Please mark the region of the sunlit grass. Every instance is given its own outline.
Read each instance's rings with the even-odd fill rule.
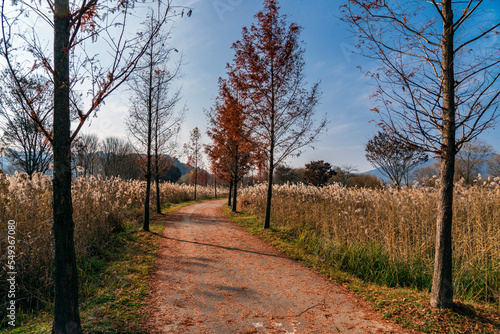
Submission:
[[[7,220],[17,221],[16,236],[18,242],[16,250],[17,315],[16,324],[25,328],[30,321],[32,313],[41,314],[50,310],[53,297],[53,249],[51,193],[52,179],[36,173],[30,181],[26,175],[20,174],[6,177],[1,173],[0,178],[0,243],[0,249],[6,249],[7,237]],[[115,179],[105,180],[101,178],[79,178],[73,181],[73,199],[75,230],[75,241],[80,287],[81,301],[100,291],[92,289],[97,272],[103,275],[108,269],[109,263],[117,249],[121,251],[121,242],[122,234],[135,238],[131,232],[141,236],[140,230],[142,215],[144,182]],[[177,204],[193,199],[194,187],[164,183],[160,187],[162,200],[166,211],[175,209]],[[6,328],[6,313],[7,292],[6,271],[2,270],[0,274],[0,328]],[[197,187],[198,198],[205,199],[212,196],[213,188]],[[117,274],[120,279],[132,279],[142,276],[140,272],[121,273],[117,270]],[[127,305],[135,302],[117,296],[117,305]],[[139,264],[151,258],[136,255],[135,262]],[[0,263],[6,263],[6,252],[1,251],[0,256]],[[140,296],[141,290],[129,292],[134,296]],[[154,204],[150,212],[154,213]],[[134,221],[125,224],[128,219]],[[135,271],[143,269],[133,267]],[[110,321],[110,317],[106,317],[105,321]],[[102,298],[107,298],[105,293]]]
[[[430,293],[417,288],[401,287],[390,287],[384,279],[374,280],[363,279],[363,271],[369,271],[373,261],[382,261],[379,254],[380,250],[369,250],[363,251],[363,247],[339,249],[334,250],[344,253],[336,256],[349,259],[347,262],[360,263],[368,259],[368,265],[361,264],[362,268],[353,270],[340,266],[325,255],[321,246],[322,241],[312,234],[302,229],[280,225],[271,225],[270,229],[264,231],[262,219],[248,212],[231,213],[230,208],[223,207],[222,211],[229,218],[250,232],[270,243],[290,257],[303,263],[355,293],[362,298],[374,309],[380,312],[383,318],[398,323],[404,327],[428,333],[497,333],[500,328],[500,312],[497,306],[471,303],[457,303],[454,310],[437,310],[430,307],[429,303]],[[386,275],[380,267],[368,276],[378,275],[381,279]],[[385,272],[391,272],[396,268],[390,268]],[[394,281],[394,277],[389,277],[389,281]],[[363,257],[357,258],[364,251]]]
[[[309,251],[319,256],[333,267],[350,273],[365,280],[393,287],[408,287],[428,291],[432,282],[435,230],[438,195],[435,188],[416,187],[400,189],[370,189],[344,188],[337,185],[321,188],[301,185],[275,186],[273,194],[272,223]],[[456,186],[453,232],[455,296],[463,301],[484,302],[500,307],[500,187],[493,179],[473,187]],[[260,218],[264,216],[266,193],[265,185],[241,190],[240,209],[253,212]]]

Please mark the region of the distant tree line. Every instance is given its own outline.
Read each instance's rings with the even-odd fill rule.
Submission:
[[[380,132],[366,145],[367,158],[379,172],[387,178],[386,182],[375,175],[369,174],[359,174],[357,168],[352,165],[333,166],[322,160],[308,162],[303,168],[293,168],[282,164],[276,167],[274,184],[285,184],[302,183],[321,187],[333,183],[338,183],[346,187],[355,187],[378,188],[384,185],[399,187],[406,185],[434,186],[439,176],[439,159],[435,158],[434,162],[429,162],[429,156],[405,146],[402,142],[397,143],[391,142],[394,138]],[[464,144],[460,152],[456,155],[454,181],[461,182],[465,185],[472,185],[487,177],[500,177],[500,154],[494,152],[493,148],[482,140],[477,139]]]

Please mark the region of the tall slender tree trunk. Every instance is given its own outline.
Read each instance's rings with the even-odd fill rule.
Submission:
[[[159,184],[160,180],[159,163],[158,141],[158,114],[156,115],[155,146],[155,172],[156,194],[156,212],[161,215],[161,205],[160,188]]]
[[[270,228],[271,211],[273,183],[274,161],[274,139],[271,140],[271,145],[269,161],[268,187],[267,191],[266,210],[265,216],[264,229],[266,229]]]
[[[78,301],[78,286],[76,260],[74,241],[74,227],[71,188],[71,157],[69,95],[69,24],[70,16],[68,0],[55,0],[54,12],[54,117],[53,122],[54,126],[53,147],[54,168],[53,181],[53,227],[55,242],[55,289],[54,318],[52,333],[63,334],[82,333]]]
[[[195,178],[194,193],[194,201],[198,200],[197,199],[197,177],[198,175],[197,170],[197,166],[195,169]]]
[[[443,0],[442,7],[442,12],[444,24],[443,29],[442,65],[443,71],[443,139],[440,169],[440,185],[436,230],[436,238],[434,272],[431,294],[431,306],[439,308],[451,308],[453,304],[452,263],[452,226],[453,182],[456,147],[455,146],[455,107],[454,84],[454,42],[452,0]]]
[[[266,206],[266,211],[265,216],[264,229],[266,229],[270,228],[271,208],[272,198],[273,176],[274,166],[273,166],[269,168],[268,183],[267,195]]]
[[[233,186],[233,182],[231,179],[230,184],[229,190],[228,201],[228,206],[231,207],[232,193]]]
[[[160,113],[159,109],[160,103],[160,98],[161,90],[160,92],[161,83],[161,79],[162,78],[158,77],[156,92],[155,120],[155,170],[156,192],[156,212],[161,215],[161,201],[159,181],[160,181],[160,170],[159,166],[160,162],[159,151],[159,145],[160,137],[159,139],[160,123],[159,124]]]
[[[274,128],[274,88],[272,94],[271,109],[272,107],[271,118],[271,123],[270,136],[271,140],[269,154],[270,152],[269,159],[269,165],[268,184],[266,206],[266,212],[265,216],[264,229],[270,228],[271,211],[273,183],[274,161],[274,152],[275,146],[274,139],[275,141],[274,135],[275,137]],[[272,86],[274,86],[274,81],[273,76],[271,76],[272,82]]]
[[[275,137],[275,97],[274,66],[274,58],[272,55],[270,60],[271,66],[270,72],[271,88],[271,100],[270,105],[271,109],[270,120],[270,136],[269,161],[269,167],[268,184],[266,206],[265,220],[264,225],[264,229],[270,228],[271,211],[273,183],[274,161]]]
[[[156,189],[156,212],[159,214],[161,214],[161,205],[160,192],[160,188],[159,184],[160,182],[158,173],[155,177]]]
[[[151,45],[150,55],[149,53],[150,60],[149,77],[148,108],[147,123],[148,121],[147,147],[146,160],[147,158],[146,175],[146,191],[144,205],[144,214],[143,231],[149,231],[149,212],[150,196],[151,188],[152,168],[151,164],[152,156],[151,152],[152,148],[152,120],[153,108],[152,104],[153,94],[153,51]]]
[[[151,160],[150,153],[148,153],[147,163],[146,182],[146,191],[144,203],[144,215],[143,230],[145,231],[149,231],[149,206],[150,202],[151,182]]]
[[[214,193],[216,200],[217,198],[217,179],[214,173]]]
[[[236,212],[237,208],[237,187],[238,183],[237,180],[237,176],[235,176],[235,179],[233,189],[233,199],[232,208],[232,212]]]
[[[239,153],[239,148],[240,147],[236,146],[236,152],[234,164],[234,173],[233,177],[234,183],[233,193],[233,197],[232,212],[236,212],[237,210],[237,196],[238,180],[239,174],[238,176],[239,165],[239,161],[238,157]]]

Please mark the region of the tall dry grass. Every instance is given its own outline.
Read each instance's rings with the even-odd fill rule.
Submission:
[[[333,266],[344,271],[348,271],[361,278],[393,286],[410,286],[425,290],[430,289],[432,278],[435,230],[438,193],[435,187],[409,187],[398,190],[390,188],[378,189],[345,188],[336,184],[321,188],[303,185],[277,186],[273,187],[272,224],[283,229],[300,244],[319,255]],[[453,237],[454,265],[454,280],[456,295],[463,299],[471,301],[486,301],[500,305],[500,187],[498,179],[486,181],[472,187],[457,184],[454,206]],[[252,211],[263,218],[265,211],[266,185],[241,190],[240,199],[241,209]]]
[[[8,176],[0,173],[0,264],[2,268],[0,275],[0,318],[5,319],[7,296],[6,270],[2,270],[7,263],[7,222],[12,219],[17,223],[16,234],[16,281],[17,285],[16,298],[17,304],[25,309],[34,309],[49,305],[53,295],[53,278],[52,181],[50,177],[40,174],[34,174],[31,181],[25,173]],[[75,229],[75,246],[80,266],[83,259],[100,254],[109,244],[113,232],[122,228],[125,220],[142,210],[145,187],[144,181],[125,181],[120,179],[86,178],[80,177],[73,181],[72,189]],[[160,188],[162,203],[177,203],[194,199],[194,186],[161,183]],[[197,198],[202,199],[213,197],[213,189],[205,187],[197,187]],[[151,210],[154,209],[155,192],[153,190]]]

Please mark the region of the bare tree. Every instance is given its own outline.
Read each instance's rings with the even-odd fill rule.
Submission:
[[[84,170],[84,176],[96,175],[98,171],[98,167],[99,157],[98,153],[99,149],[99,137],[94,134],[83,134],[74,141],[73,148],[75,157],[74,159],[76,166],[81,166]]]
[[[371,164],[392,181],[392,183],[399,189],[404,182],[409,185],[409,177],[412,170],[416,168],[420,164],[426,162],[428,158],[427,154],[416,150],[399,140],[395,137],[379,131],[378,134],[368,141],[365,150],[367,159]]]
[[[496,177],[500,177],[500,154],[494,154],[496,155],[492,155],[487,162],[487,169],[491,176]]]
[[[471,185],[480,172],[482,167],[485,165],[487,159],[493,152],[493,148],[483,141],[476,139],[476,140],[469,142],[463,144],[461,149],[456,156],[456,177],[459,179],[464,179],[466,184]]]
[[[140,169],[139,163],[139,159],[132,146],[127,140],[116,137],[107,137],[100,143],[99,165],[102,175],[107,178],[114,177],[119,177],[123,179],[129,179],[138,178]]]
[[[185,114],[186,107],[177,113],[175,109],[180,99],[180,90],[175,91],[173,94],[169,94],[172,81],[177,78],[181,62],[176,65],[175,71],[169,71],[165,68],[157,70],[155,96],[155,105],[153,130],[154,150],[154,170],[156,189],[156,212],[161,213],[160,189],[159,184],[161,174],[170,169],[174,162],[172,158],[175,154],[178,145],[177,136],[180,130]],[[169,55],[171,51],[176,49],[169,49],[163,54]],[[164,66],[168,62],[167,58]]]
[[[319,124],[315,124],[315,108],[319,100],[319,83],[314,84],[310,90],[306,88],[304,69],[305,64],[303,56],[304,50],[299,39],[301,27],[295,23],[288,24],[285,15],[278,14],[279,6],[277,0],[264,0],[264,9],[256,14],[257,24],[252,24],[251,28],[243,28],[242,39],[234,43],[232,47],[235,51],[234,64],[228,66],[228,74],[233,86],[240,90],[248,101],[249,123],[259,144],[267,158],[268,184],[266,210],[264,228],[270,228],[273,178],[274,169],[288,157],[300,155],[303,148],[313,143],[318,135],[326,127],[326,119],[322,120]]]
[[[72,215],[71,178],[71,146],[87,119],[99,109],[105,99],[127,80],[149,45],[150,39],[127,29],[129,16],[135,5],[135,1],[101,2],[94,0],[71,3],[67,0],[48,1],[46,5],[39,2],[15,2],[10,7],[2,0],[1,13],[1,53],[14,80],[30,117],[52,145],[54,160],[53,191],[53,226],[55,242],[55,292],[53,333],[82,333],[78,303],[77,271],[74,244],[74,223]],[[52,111],[48,110],[45,115],[36,115],[31,99],[23,92],[21,78],[42,71],[52,78],[53,88],[53,133],[45,127],[44,120]],[[155,33],[172,16],[170,1],[166,0],[161,7],[162,17],[154,28]],[[53,42],[53,53],[47,52],[45,45]],[[39,33],[53,30],[54,34]]]
[[[52,161],[51,145],[46,139],[44,135],[31,120],[28,114],[28,110],[25,110],[25,105],[14,80],[9,72],[4,72],[2,76],[2,84],[0,87],[0,129],[4,131],[1,139],[5,146],[9,148],[10,157],[13,161],[15,166],[19,168],[30,176],[36,172],[44,173],[49,169],[49,165]],[[23,77],[18,81],[22,86],[23,91],[26,96],[31,99],[34,112],[40,116],[45,114],[52,109],[52,96],[48,80],[40,76]],[[45,119],[43,123],[46,129],[51,129],[50,120]]]
[[[487,0],[448,0],[412,1],[349,0],[344,7],[344,19],[350,23],[360,40],[360,49],[363,54],[378,61],[378,68],[370,73],[377,84],[375,95],[381,107],[373,109],[381,115],[383,128],[411,146],[434,154],[440,158],[440,188],[439,193],[434,274],[431,295],[431,306],[441,308],[450,308],[453,304],[452,260],[453,180],[455,169],[455,156],[463,144],[475,138],[494,121],[498,107],[500,66],[499,48],[492,37],[497,33],[500,23],[497,17],[483,19],[485,15],[494,10]]]
[[[358,168],[356,166],[349,164],[345,164],[341,166],[334,166],[333,169],[336,173],[331,179],[331,181],[340,183],[344,186],[348,186],[348,181],[354,176],[356,175],[356,172],[358,172]]]
[[[420,167],[413,171],[412,176],[413,180],[415,180],[420,184],[424,186],[435,186],[437,180],[439,176],[439,169],[440,165],[439,161],[434,161],[433,163]]]
[[[201,133],[198,127],[195,127],[191,132],[190,137],[190,141],[184,145],[184,150],[188,157],[188,161],[186,166],[194,168],[191,175],[194,180],[194,200],[197,201],[197,194],[198,174],[201,162],[202,146],[201,137]]]
[[[174,112],[180,97],[179,90],[170,95],[169,88],[172,81],[177,77],[180,67],[180,61],[169,71],[168,67],[171,56],[175,49],[167,45],[169,34],[161,30],[157,31],[153,28],[157,25],[156,13],[151,12],[148,17],[148,24],[145,33],[150,42],[143,59],[139,64],[138,70],[130,77],[129,86],[133,94],[131,98],[131,106],[127,120],[127,129],[138,152],[145,153],[144,158],[146,185],[144,204],[143,231],[149,231],[149,215],[151,186],[152,176],[156,177],[157,200],[157,212],[161,213],[161,209],[159,189],[160,159],[161,151],[175,143],[174,138],[179,131],[182,114],[176,116]]]

